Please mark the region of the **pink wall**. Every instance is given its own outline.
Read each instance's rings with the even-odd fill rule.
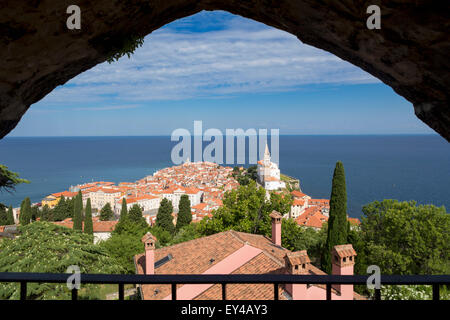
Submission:
[[[204,272],[203,274],[229,274],[231,273],[252,259],[262,252],[262,250],[253,247],[246,244],[242,247],[219,262]],[[200,294],[214,285],[215,284],[186,284],[177,290],[177,300],[191,300]],[[170,295],[163,299],[167,300],[171,299],[171,295]]]

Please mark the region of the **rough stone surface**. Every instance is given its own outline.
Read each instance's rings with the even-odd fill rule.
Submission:
[[[225,10],[292,33],[305,43],[326,50],[374,75],[412,103],[417,116],[450,142],[450,113],[449,109],[450,63],[448,56],[450,52],[450,10],[448,1],[412,0],[375,0],[371,1],[329,0],[126,0],[1,0],[0,19],[0,139],[9,133],[17,124],[30,105],[38,101],[54,89],[84,71],[106,60],[109,53],[120,45],[119,39],[126,35],[144,36],[172,21],[205,10]],[[76,3],[82,9],[81,30],[71,31],[66,28],[66,7]],[[366,25],[368,4],[378,4],[381,8],[382,17],[380,30],[367,30]]]

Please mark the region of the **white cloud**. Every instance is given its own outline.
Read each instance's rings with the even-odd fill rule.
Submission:
[[[310,84],[331,83],[346,84],[379,82],[378,80],[360,69],[327,52],[302,44],[294,35],[237,17],[227,22],[227,29],[207,32],[178,32],[169,28],[159,30],[146,37],[144,46],[138,49],[130,59],[123,57],[118,62],[101,64],[71,80],[68,84],[55,90],[40,103],[48,104],[60,104],[70,101],[74,103],[138,103],[156,100],[178,100],[203,97],[225,97],[241,93],[278,92],[293,90],[300,86]]]

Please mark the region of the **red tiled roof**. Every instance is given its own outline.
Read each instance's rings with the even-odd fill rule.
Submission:
[[[114,231],[116,225],[117,225],[118,221],[96,221],[93,217],[93,232],[110,232]],[[52,223],[69,228],[73,229],[73,222],[71,218],[68,218],[63,221],[57,222],[52,222]],[[84,228],[84,221],[82,224],[83,230]]]

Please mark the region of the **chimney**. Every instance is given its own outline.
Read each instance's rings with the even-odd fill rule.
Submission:
[[[332,275],[354,275],[354,268],[356,253],[354,249],[351,244],[346,244],[344,245],[335,245],[331,253],[332,259]],[[353,300],[353,285],[342,285],[338,284],[333,286],[341,294],[341,298],[347,300]]]
[[[154,252],[155,250],[156,238],[149,232],[143,236],[142,241],[144,243],[145,249],[145,269],[144,271],[146,275],[149,275],[154,274],[154,267],[155,259]]]
[[[276,245],[281,246],[281,221],[282,217],[280,213],[274,210],[270,215],[270,216],[272,220],[272,242]]]
[[[309,274],[310,260],[305,249],[301,251],[286,253],[285,259],[286,267],[288,273],[292,275],[304,275]],[[307,300],[307,284],[286,284],[285,286],[286,290],[291,296],[293,300]]]

